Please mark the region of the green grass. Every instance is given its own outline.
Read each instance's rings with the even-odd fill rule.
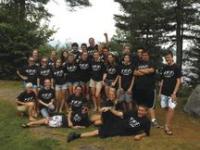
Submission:
[[[29,129],[23,129],[20,127],[21,123],[27,122],[27,118],[22,118],[16,115],[16,111],[12,101],[8,101],[7,99],[13,97],[17,93],[21,86],[18,82],[14,82],[0,81],[0,90],[5,89],[6,92],[11,91],[8,93],[0,92],[0,145],[0,150],[52,150],[115,150],[156,150],[200,150],[200,118],[194,118],[186,114],[182,110],[183,104],[187,98],[182,98],[179,100],[179,104],[174,121],[174,136],[169,137],[165,135],[161,129],[152,129],[151,136],[139,142],[134,141],[132,137],[116,137],[104,139],[101,139],[97,137],[85,139],[81,139],[68,144],[66,141],[66,135],[70,132],[74,130],[70,129],[52,129],[44,127],[33,128]],[[156,113],[160,122],[160,123],[164,124],[164,119],[163,110],[160,110],[158,106]],[[89,129],[76,130],[77,132],[81,132],[90,131],[96,129],[93,127],[87,128]]]

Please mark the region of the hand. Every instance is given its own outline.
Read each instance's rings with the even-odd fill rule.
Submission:
[[[24,80],[28,80],[28,77],[24,76],[21,78]]]
[[[115,85],[114,81],[113,83],[112,81],[111,86],[114,87]]]
[[[128,94],[132,94],[132,90],[130,88],[127,90]]]
[[[100,111],[102,112],[106,112],[110,110],[111,109],[107,107],[103,107],[103,109],[102,107]]]
[[[175,101],[176,101],[176,94],[174,92],[171,96],[172,100]]]

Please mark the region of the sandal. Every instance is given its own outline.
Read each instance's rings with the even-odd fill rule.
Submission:
[[[164,130],[167,135],[173,135],[172,129],[171,131],[168,126],[165,126]]]

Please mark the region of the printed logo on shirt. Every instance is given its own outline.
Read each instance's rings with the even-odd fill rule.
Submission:
[[[72,100],[71,102],[71,106],[72,105],[75,107],[80,107],[82,105],[82,101]]]
[[[109,74],[113,74],[111,75],[116,74],[117,71],[116,68],[107,68],[108,75]]]
[[[73,118],[74,121],[76,122],[80,122],[81,120],[81,116],[80,118],[79,114],[75,114]]]
[[[132,74],[132,69],[128,68],[124,69],[122,69],[121,72],[122,75],[127,76]]]
[[[50,69],[45,69],[47,70],[41,70],[40,73],[42,76],[48,76],[50,73]]]
[[[40,96],[44,99],[51,99],[53,95],[51,94],[53,93],[44,93]]]
[[[26,69],[25,71],[27,74],[32,75],[30,76],[36,75],[37,71],[36,69]]]
[[[149,65],[147,64],[143,64],[145,65],[140,65],[139,64],[138,69],[144,69],[149,68]]]
[[[163,74],[165,78],[170,78],[174,76],[174,71],[172,70],[167,70],[166,72],[165,70]]]
[[[140,123],[136,120],[134,119],[136,118],[130,117],[129,122],[129,126],[134,128],[135,127],[139,127],[140,125]]]
[[[93,71],[97,71],[101,70],[101,65],[92,65],[92,69]]]
[[[28,102],[33,100],[34,98],[32,95],[31,97],[25,98],[24,101]]]
[[[89,64],[85,63],[86,64],[79,64],[80,69],[83,70],[87,70],[89,68]]]
[[[64,72],[63,70],[58,70],[60,71],[55,71],[54,74],[54,76],[61,77],[63,76]]]
[[[71,66],[67,66],[67,70],[70,72],[75,72],[77,70],[77,66],[73,65]]]

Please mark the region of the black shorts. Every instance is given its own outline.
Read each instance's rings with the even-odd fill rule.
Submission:
[[[155,93],[154,90],[133,90],[133,99],[136,103],[138,105],[144,105],[148,107],[149,108],[153,108],[154,106]]]
[[[123,121],[121,118],[114,115],[110,112],[104,112],[106,113],[102,113],[102,124],[99,128],[99,136],[102,138],[117,136],[123,135],[124,134],[124,130]]]

